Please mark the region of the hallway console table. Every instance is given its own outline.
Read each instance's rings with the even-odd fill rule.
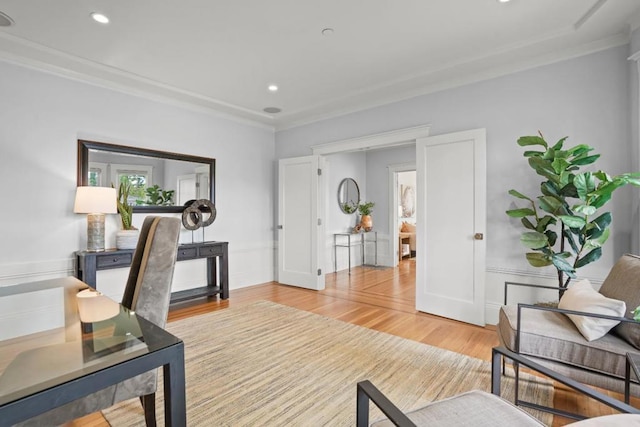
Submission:
[[[207,284],[208,285],[171,293],[171,304],[202,297],[211,297],[219,294],[221,299],[228,299],[229,295],[228,274],[228,242],[209,241],[189,244],[182,244],[178,246],[177,261],[207,259]],[[113,248],[102,252],[77,251],[75,254],[76,258],[75,267],[75,276],[92,287],[97,289],[96,272],[100,270],[129,267],[132,261],[134,249],[118,250]]]
[[[365,249],[367,243],[374,243],[374,266],[377,266],[378,261],[377,258],[377,231],[369,231],[371,232],[351,233],[334,233],[334,271],[337,271],[337,248],[341,247],[348,248],[348,263],[349,275],[351,271],[351,246],[361,246],[362,261],[362,265],[365,266]],[[373,239],[367,240],[364,236],[368,234],[373,234]],[[355,238],[352,242],[352,238],[356,236],[360,238]]]

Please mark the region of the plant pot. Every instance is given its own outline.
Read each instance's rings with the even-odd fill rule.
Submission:
[[[116,235],[116,245],[117,249],[135,249],[138,241],[139,235],[139,230],[119,230]]]
[[[362,215],[360,223],[361,227],[367,232],[372,230],[373,224],[372,217],[369,215]]]

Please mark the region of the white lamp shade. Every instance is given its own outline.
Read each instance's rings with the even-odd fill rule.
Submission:
[[[85,323],[91,323],[106,320],[115,316],[120,313],[120,305],[112,300],[108,297],[93,289],[86,289],[77,293],[78,313],[79,311],[80,320]]]
[[[117,213],[117,197],[115,188],[105,187],[81,186],[77,188],[74,209],[74,213],[93,213],[112,214]]]

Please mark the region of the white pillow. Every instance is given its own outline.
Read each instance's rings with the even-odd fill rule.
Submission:
[[[560,300],[558,307],[563,309],[593,313],[621,317],[625,316],[626,310],[626,306],[625,302],[605,297],[594,289],[591,285],[588,279],[582,279],[571,284]],[[568,316],[573,322],[584,337],[589,341],[595,340],[602,337],[608,333],[608,331],[617,325],[619,321],[569,314]]]

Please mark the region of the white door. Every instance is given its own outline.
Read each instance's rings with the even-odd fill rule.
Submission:
[[[325,287],[324,275],[321,271],[322,265],[320,261],[323,253],[320,249],[323,235],[323,228],[319,214],[321,210],[319,193],[320,165],[320,156],[308,156],[298,158],[280,159],[279,165],[278,264],[278,282],[284,284],[319,290]]]
[[[485,325],[485,248],[486,204],[486,129],[473,130],[417,139],[417,178],[418,184],[416,286],[416,308],[421,311],[479,325]]]

